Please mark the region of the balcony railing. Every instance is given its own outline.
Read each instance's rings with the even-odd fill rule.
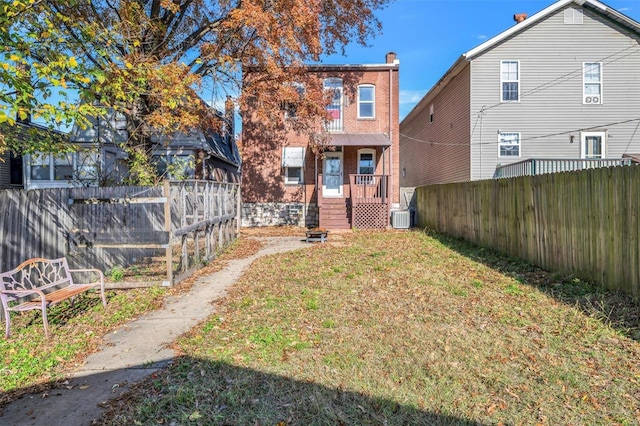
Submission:
[[[531,176],[545,174],[607,167],[618,166],[623,166],[632,164],[631,158],[623,158],[621,159],[529,159],[502,166],[497,166],[493,177],[494,179],[518,177],[521,176]]]
[[[327,121],[325,125],[326,131],[331,132],[339,132],[343,131],[343,120],[341,115],[340,114],[339,118],[335,118],[329,121]]]
[[[384,175],[374,175],[352,174],[350,177],[350,193],[352,205],[363,204],[386,204],[388,195],[388,176]]]

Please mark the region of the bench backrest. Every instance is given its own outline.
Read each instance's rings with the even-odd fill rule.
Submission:
[[[34,258],[24,262],[14,269],[6,272],[0,273],[0,290],[29,290],[36,289],[45,290],[49,288],[54,288],[64,285],[66,286],[74,284],[71,276],[66,258],[54,259]]]

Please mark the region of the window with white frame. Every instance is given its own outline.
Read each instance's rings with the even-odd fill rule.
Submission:
[[[357,179],[356,184],[374,184],[375,176],[365,176],[368,175],[374,175],[375,173],[376,166],[375,149],[358,149],[358,175]]]
[[[358,88],[358,118],[375,118],[375,86],[371,85],[359,85]]]
[[[519,132],[499,132],[498,135],[498,157],[520,157],[520,150],[521,138]]]
[[[288,100],[282,103],[282,109],[284,110],[285,118],[291,119],[295,119],[297,116],[297,110],[298,106],[303,98],[305,93],[305,88],[304,83],[294,82],[290,84],[291,91],[290,96]]]
[[[303,182],[302,177],[302,167],[285,167],[285,184],[300,184]]]
[[[434,119],[434,106],[435,105],[431,104],[429,110],[429,122],[432,123],[433,123]]]
[[[34,181],[71,181],[76,179],[81,180],[94,180],[97,176],[97,155],[82,152],[76,153],[60,153],[56,154],[40,153],[35,153],[31,154],[29,159],[30,179]],[[93,161],[87,161],[88,154]],[[85,169],[80,169],[82,165]],[[91,167],[91,173],[88,171]]]
[[[583,70],[583,104],[602,104],[602,63],[584,63]]]
[[[375,150],[371,149],[362,149],[358,151],[358,174],[375,174]]]
[[[501,102],[515,102],[519,101],[519,96],[520,70],[519,61],[507,60],[501,62]]]
[[[97,152],[93,151],[82,151],[77,153],[76,158],[76,172],[78,179],[83,180],[94,180],[98,179],[98,156]]]
[[[295,185],[303,183],[303,171],[305,155],[305,147],[284,147],[282,155],[282,166],[284,170],[284,183],[288,185]]]
[[[343,131],[343,109],[342,105],[343,79],[335,77],[331,77],[323,80],[323,90],[332,92],[331,101],[327,106],[326,109],[331,119],[326,126],[328,131]]]
[[[170,179],[182,180],[195,178],[195,156],[190,154],[166,152],[158,154],[154,154],[154,159],[156,170],[159,176]]]

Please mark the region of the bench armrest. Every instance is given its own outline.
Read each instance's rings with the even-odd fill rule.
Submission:
[[[32,290],[0,290],[0,294],[16,297],[16,298],[25,297],[31,295],[38,295],[40,299],[41,309],[44,317],[47,304],[46,296],[42,291],[35,289]],[[5,309],[11,310],[7,303],[8,301],[4,298],[2,298],[2,304]]]
[[[101,294],[103,300],[103,304],[106,306],[105,292],[104,283],[104,275],[102,271],[98,269],[93,268],[89,268],[87,269],[68,269],[69,273],[94,273],[98,274]]]
[[[88,273],[86,272],[94,273],[98,274],[101,287],[104,287],[104,275],[102,271],[98,269],[90,268],[86,269],[69,269],[68,271],[71,273]]]
[[[0,294],[4,294],[21,297],[36,294],[43,298],[45,297],[45,295],[42,291],[35,289],[31,290],[0,290]]]

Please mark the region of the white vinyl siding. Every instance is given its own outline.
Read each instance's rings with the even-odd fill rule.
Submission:
[[[595,63],[584,63],[583,68],[583,104],[602,104],[602,63],[597,62]]]
[[[520,100],[520,65],[519,61],[507,60],[503,60],[501,63],[501,102],[516,102]]]
[[[563,10],[539,22],[471,60],[470,130],[471,134],[471,180],[488,179],[493,177],[497,163],[506,164],[508,160],[496,158],[497,130],[517,130],[522,136],[520,159],[539,158],[581,158],[580,129],[607,129],[606,158],[621,158],[623,154],[638,151],[637,136],[638,103],[640,99],[640,81],[638,75],[640,64],[639,36],[628,31],[587,9],[583,9],[583,25],[565,25]],[[520,103],[499,104],[500,88],[496,81],[501,61],[513,58],[520,60]],[[601,104],[592,105],[583,103],[583,64],[602,62],[602,93],[607,99]],[[438,110],[438,121],[457,123]]]

